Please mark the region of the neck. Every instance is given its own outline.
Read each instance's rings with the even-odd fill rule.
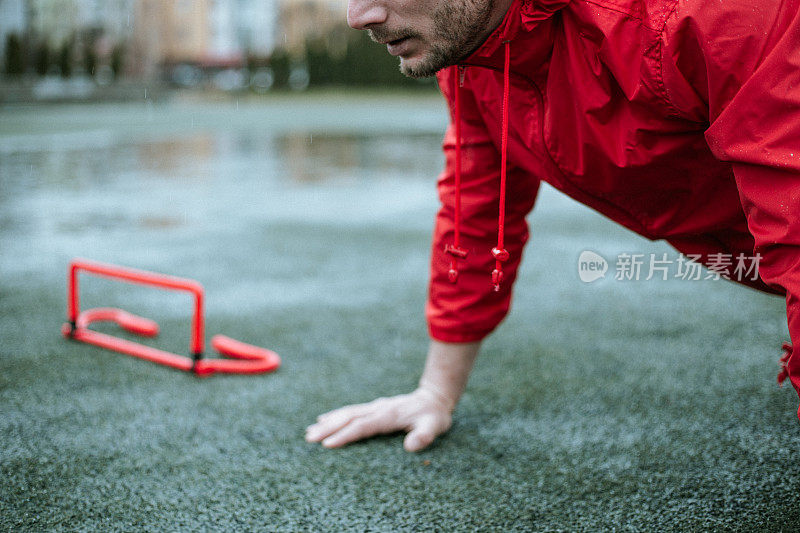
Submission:
[[[514,2],[516,0],[494,0],[492,3],[492,9],[489,18],[489,23],[487,24],[485,32],[481,35],[480,42],[482,43],[487,39],[489,35],[496,30],[503,20],[510,7]]]
[[[478,48],[480,48],[490,35],[499,27],[506,15],[510,7],[516,0],[488,0],[491,4],[491,10],[488,15],[488,21],[483,30],[476,39],[474,45],[461,59],[471,56]]]

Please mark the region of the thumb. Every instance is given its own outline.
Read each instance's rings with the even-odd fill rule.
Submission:
[[[407,452],[417,452],[429,446],[442,431],[441,426],[434,415],[429,415],[421,417],[413,423],[411,430],[404,439],[404,447]]]

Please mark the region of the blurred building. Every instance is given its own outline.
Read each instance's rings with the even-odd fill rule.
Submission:
[[[343,0],[281,0],[279,25],[282,33],[278,37],[278,45],[284,47],[292,56],[299,56],[303,54],[307,42],[311,39],[329,36],[332,31],[344,25],[346,21],[347,2]]]
[[[115,46],[129,41],[133,33],[133,8],[136,0],[0,0],[0,51],[5,55],[5,45],[10,34],[15,34],[22,42],[23,53],[30,62],[41,46],[46,46],[53,50],[59,49],[67,43],[84,46],[91,46],[98,56],[108,57]]]
[[[198,62],[202,60],[208,47],[208,10],[209,4],[208,0],[177,0],[171,1],[149,0],[137,0],[135,7],[134,18],[135,22],[133,43],[136,72],[146,76],[157,75],[162,64],[182,62]]]
[[[278,2],[274,0],[211,0],[209,7],[210,35],[211,40],[209,52],[212,56],[225,57],[248,54],[263,56],[269,55],[276,45],[275,39],[276,27],[278,20]]]
[[[274,48],[278,10],[277,0],[136,0],[135,13],[134,46],[138,72],[145,75],[154,75],[163,66],[186,64],[201,66],[242,66],[248,55],[268,56]]]
[[[121,42],[131,37],[133,30],[133,7],[137,0],[26,0],[24,3],[27,10],[27,23],[34,34],[45,39],[52,46],[60,46],[68,39],[85,35],[104,36],[112,41]]]
[[[268,56],[279,43],[276,38],[279,23],[278,14],[278,0],[250,0],[245,2],[241,2],[239,7],[240,21],[238,28],[240,40],[249,51],[256,55],[263,56]]]
[[[248,57],[268,58],[276,48],[286,49],[293,57],[302,57],[308,40],[323,37],[335,39],[337,29],[345,25],[347,3],[343,0],[0,0],[0,47],[4,47],[8,36],[13,33],[27,39],[30,50],[44,42],[54,51],[68,43],[81,47],[92,46],[98,57],[108,58],[115,47],[124,48],[126,71],[146,77],[160,76],[165,68],[169,69],[176,65],[190,65],[202,68],[237,68],[244,65]]]

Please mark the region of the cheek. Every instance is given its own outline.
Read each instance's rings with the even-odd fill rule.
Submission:
[[[430,36],[434,34],[436,27],[435,14],[442,10],[442,5],[448,2],[430,1],[421,1],[419,2],[407,2],[408,6],[407,10],[402,11],[401,19],[403,19],[399,24],[411,28],[425,36]]]

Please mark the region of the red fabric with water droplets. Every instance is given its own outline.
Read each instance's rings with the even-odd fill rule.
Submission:
[[[789,330],[795,345],[800,342],[800,31],[799,0],[710,3],[697,0],[596,0],[515,0],[500,27],[464,62],[463,85],[459,90],[461,147],[460,246],[470,254],[458,262],[458,282],[450,283],[451,256],[443,250],[454,241],[456,140],[453,114],[444,142],[447,166],[437,182],[442,206],[436,218],[427,316],[431,337],[447,342],[477,341],[491,332],[507,313],[522,249],[529,236],[524,216],[532,209],[541,180],[647,238],[667,240],[685,254],[700,254],[706,263],[712,253],[759,255],[761,280],[745,282],[758,289],[786,295]],[[491,277],[498,234],[505,51],[503,41],[511,40],[508,107],[508,161],[503,244],[510,257],[503,264],[503,283],[495,293]],[[441,89],[453,110],[457,71],[449,68],[438,74]],[[800,360],[794,356],[786,361],[786,374],[800,392]]]

